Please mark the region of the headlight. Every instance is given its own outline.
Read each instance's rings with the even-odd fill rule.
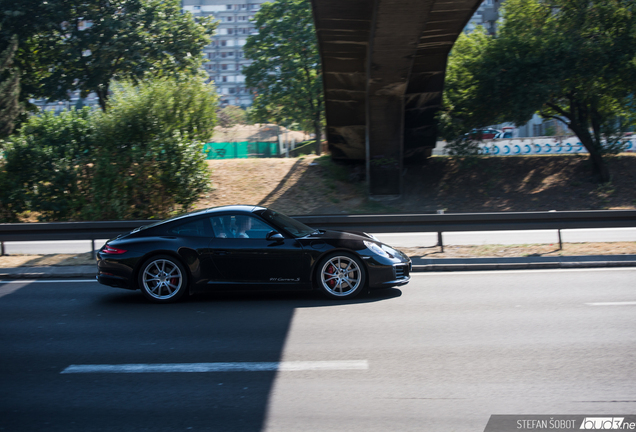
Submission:
[[[387,245],[384,244],[380,247],[392,258],[396,257],[394,256],[399,256],[401,253],[395,249],[394,249]]]
[[[379,244],[372,242],[368,241],[364,241],[365,246],[371,251],[376,254],[385,257],[389,257],[389,255]]]

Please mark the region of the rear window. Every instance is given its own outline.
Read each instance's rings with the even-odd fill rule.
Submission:
[[[169,234],[181,236],[206,237],[212,237],[212,227],[209,218],[204,218],[177,225],[171,228],[168,231]]]

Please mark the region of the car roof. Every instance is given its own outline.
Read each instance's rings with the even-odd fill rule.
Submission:
[[[255,205],[225,205],[198,210],[173,217],[140,227],[143,230],[151,228],[155,228],[167,224],[171,224],[175,222],[193,217],[200,216],[205,214],[212,215],[219,213],[220,214],[228,212],[247,213],[253,213],[257,211],[268,210],[264,207]]]
[[[266,210],[266,208],[264,207],[253,205],[227,205],[223,206],[212,207],[201,211],[206,212],[213,213],[231,211],[248,212],[252,212],[260,210]]]
[[[253,205],[227,205],[223,206],[219,206],[195,211],[181,215],[169,220],[171,221],[183,218],[187,218],[204,214],[208,214],[212,215],[218,213],[234,212],[243,213],[252,213],[261,210],[267,210],[267,208],[259,206]]]

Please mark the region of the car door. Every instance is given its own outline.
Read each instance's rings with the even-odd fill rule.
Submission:
[[[309,258],[298,241],[292,238],[286,238],[281,234],[271,237],[275,229],[254,215],[230,214],[223,216],[213,217],[212,223],[216,235],[210,242],[209,248],[212,261],[221,275],[220,283],[225,283],[245,285],[296,285],[309,282]]]
[[[177,249],[179,254],[189,269],[192,277],[192,283],[197,290],[201,286],[206,286],[208,280],[214,280],[219,279],[220,275],[216,267],[212,262],[209,252],[210,239],[214,237],[212,226],[208,217],[203,217],[178,223],[168,229],[167,233],[167,238],[172,240],[177,243]]]

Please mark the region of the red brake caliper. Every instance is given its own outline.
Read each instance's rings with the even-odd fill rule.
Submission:
[[[334,265],[329,265],[328,269],[327,267],[327,271],[331,276],[335,276],[335,268],[332,266]],[[334,288],[336,285],[336,283],[335,279],[332,279],[327,282],[330,288]]]

